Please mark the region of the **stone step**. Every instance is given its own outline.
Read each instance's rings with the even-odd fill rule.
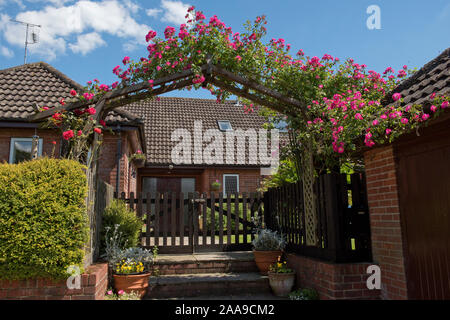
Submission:
[[[258,271],[254,259],[253,253],[244,251],[245,252],[228,252],[206,253],[187,254],[167,255],[159,255],[155,260],[155,267],[158,271],[158,275],[196,274],[227,273],[237,273],[242,272],[246,273]]]
[[[267,276],[263,276],[258,273],[215,273],[211,274],[194,274],[166,275],[158,277],[150,277],[149,282],[149,287],[145,299],[158,299],[192,297],[198,297],[212,295],[217,296],[255,294],[266,294],[270,293],[269,281]]]

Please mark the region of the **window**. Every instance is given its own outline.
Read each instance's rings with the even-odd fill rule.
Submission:
[[[225,196],[229,193],[239,192],[239,175],[237,174],[224,174],[223,177],[223,184],[224,196]]]
[[[11,138],[10,156],[9,161],[12,164],[14,164],[32,159],[31,151],[32,145],[32,138]],[[42,156],[42,151],[43,139],[39,139],[38,144],[38,156]]]
[[[231,124],[229,120],[218,120],[218,124],[220,131],[231,131],[233,130]]]

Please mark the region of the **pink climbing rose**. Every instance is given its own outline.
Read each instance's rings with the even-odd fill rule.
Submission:
[[[401,94],[399,93],[394,93],[392,97],[394,100],[395,101],[397,101],[401,99]]]

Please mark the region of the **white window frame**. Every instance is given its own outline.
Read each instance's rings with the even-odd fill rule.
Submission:
[[[229,177],[236,177],[237,179],[237,188],[236,192],[239,193],[239,174],[223,174],[223,192],[224,196],[227,196],[226,191],[226,185],[225,183],[226,179],[224,178]]]
[[[233,127],[232,126],[231,121],[227,120],[217,120],[217,123],[220,131],[225,132],[229,131],[233,131]],[[222,130],[220,123],[222,122],[228,122],[230,127],[231,128],[227,130],[223,129]]]
[[[10,148],[9,163],[12,164],[14,159],[14,150],[15,142],[32,142],[33,138],[11,138],[10,143]],[[38,142],[38,157],[42,156],[43,143],[43,139],[41,137]]]

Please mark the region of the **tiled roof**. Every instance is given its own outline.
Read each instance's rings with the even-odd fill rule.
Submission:
[[[171,139],[172,132],[177,129],[186,129],[192,134],[192,144],[194,137],[194,121],[202,121],[203,134],[207,129],[218,129],[217,120],[229,120],[234,130],[241,129],[244,131],[253,127],[258,133],[258,129],[262,128],[265,118],[261,116],[256,112],[245,114],[242,106],[237,106],[235,101],[227,101],[223,103],[217,103],[216,100],[187,98],[161,97],[160,101],[154,100],[137,102],[123,107],[122,108],[138,116],[144,120],[145,126],[145,132],[147,143],[147,161],[153,165],[169,165],[173,163],[171,156],[171,152],[173,148],[178,142],[172,142]],[[245,164],[249,165],[248,151],[248,147],[246,147],[246,157]],[[224,137],[224,162],[226,157],[225,135]],[[194,157],[194,149],[192,146],[192,160]],[[208,143],[204,142],[203,144],[204,148]],[[251,157],[257,157],[253,153]],[[257,165],[261,165],[258,160]],[[203,158],[203,164],[206,164]]]
[[[447,48],[437,57],[428,63],[406,80],[400,83],[398,87],[394,89],[392,93],[400,93],[404,99],[404,104],[424,104],[424,102],[428,101],[431,94],[435,93],[438,95],[450,94],[450,48]],[[388,94],[388,99],[384,104],[389,104],[393,103],[392,94]]]
[[[0,121],[26,121],[26,118],[35,112],[35,104],[40,107],[44,106],[53,107],[58,106],[61,98],[70,99],[70,92],[73,88],[78,91],[82,90],[82,86],[48,64],[44,62],[38,62],[0,70]],[[109,113],[107,119],[108,124],[120,121],[129,125],[136,124],[136,117],[119,109]]]

